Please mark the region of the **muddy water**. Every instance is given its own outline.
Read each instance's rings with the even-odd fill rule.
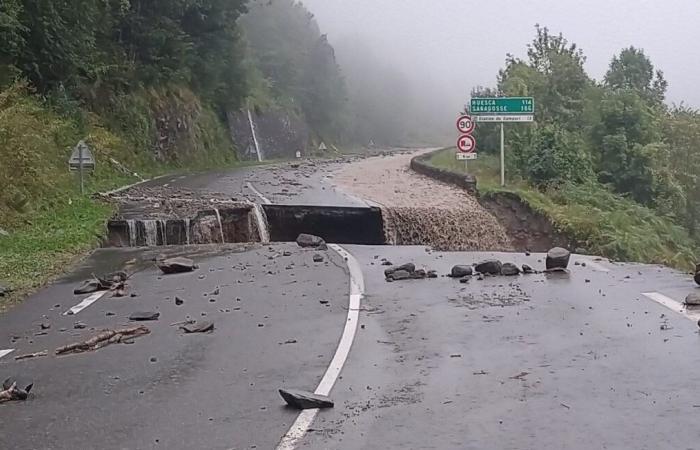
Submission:
[[[460,189],[418,174],[412,171],[409,166],[411,158],[422,152],[403,154],[371,158],[351,163],[340,169],[335,175],[334,180],[341,189],[356,196],[375,202],[382,206],[387,242],[399,245],[429,245],[439,250],[512,250],[513,246],[506,231],[494,216],[480,205],[476,199]]]

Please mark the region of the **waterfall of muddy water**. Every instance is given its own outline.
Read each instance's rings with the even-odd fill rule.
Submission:
[[[223,226],[220,213],[218,207],[214,209],[216,215],[220,232],[221,242],[223,245],[225,242],[225,238],[224,233]]]
[[[255,127],[252,116],[251,112],[248,108],[247,112],[251,133],[258,159],[258,162],[262,162],[264,158],[261,151],[257,137]]]
[[[494,220],[484,220],[472,211],[456,208],[452,209],[428,207],[421,208],[409,207],[384,207],[382,211],[387,242],[396,245],[425,245],[439,251],[512,251],[512,245],[510,239],[500,225]]]
[[[185,217],[184,221],[186,240],[186,245],[190,245],[191,244],[190,227],[190,219]]]
[[[166,220],[162,219],[158,221],[159,226],[161,230],[163,238],[163,245],[166,246],[168,245],[167,235]]]
[[[128,222],[127,223],[129,231],[129,246],[131,247],[135,247],[137,238],[136,224],[135,220],[131,219],[126,221]]]
[[[261,243],[270,243],[270,238],[269,229],[266,215],[264,210],[260,204],[253,203],[253,209],[257,227],[260,237]]]
[[[153,220],[144,220],[143,223],[145,231],[145,243],[147,247],[157,246],[158,242],[158,225],[159,221]]]

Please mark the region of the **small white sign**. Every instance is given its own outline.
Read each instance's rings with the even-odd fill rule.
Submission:
[[[474,117],[475,121],[480,122],[534,122],[534,115],[475,115]]]
[[[457,161],[458,160],[476,160],[477,158],[477,153],[464,153],[460,152],[456,154]]]

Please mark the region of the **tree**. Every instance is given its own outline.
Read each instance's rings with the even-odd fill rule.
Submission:
[[[664,134],[670,148],[670,160],[672,170],[683,192],[680,208],[676,210],[677,215],[682,221],[693,237],[700,238],[700,114],[697,110],[681,105],[673,108],[664,124]]]
[[[581,183],[594,179],[591,159],[583,141],[579,135],[565,130],[554,124],[547,124],[542,126],[537,126],[534,130],[529,144],[520,157],[522,161],[521,169],[524,175],[535,184],[539,186],[544,186],[566,182]]]
[[[645,55],[644,51],[631,46],[622,50],[619,55],[613,58],[604,79],[605,86],[615,90],[632,90],[638,93],[647,100],[660,104],[664,101],[665,95],[667,88],[667,82],[664,78],[663,73],[659,70],[655,71],[654,66],[649,58]]]
[[[25,40],[24,36],[28,30],[22,24],[19,19],[22,9],[22,5],[20,0],[4,0],[0,5],[0,42],[3,44],[0,47],[0,88],[10,83],[19,74],[19,70],[15,65],[18,57],[21,53],[25,45]]]

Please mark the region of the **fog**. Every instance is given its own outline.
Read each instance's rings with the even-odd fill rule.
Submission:
[[[525,58],[527,45],[535,35],[534,25],[538,23],[555,33],[562,32],[564,36],[582,48],[587,58],[586,68],[590,76],[598,80],[602,78],[613,55],[631,45],[643,49],[658,69],[662,70],[669,83],[668,102],[700,107],[700,60],[697,56],[697,46],[700,41],[700,1],[696,0],[591,0],[584,2],[569,0],[531,0],[524,2],[505,0],[305,0],[304,4],[314,13],[321,28],[335,46],[341,66],[361,56],[348,54],[367,47],[381,61],[405,77],[405,95],[415,98],[423,117],[427,115],[440,123],[451,123],[454,115],[462,108],[472,87],[478,85],[495,86],[498,70],[503,66],[507,52]]]

